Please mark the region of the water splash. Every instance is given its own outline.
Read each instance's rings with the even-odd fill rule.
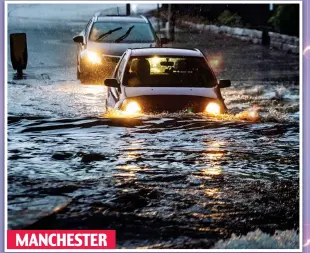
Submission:
[[[108,109],[105,114],[100,115],[100,118],[135,118],[144,115],[141,113],[129,113],[125,111],[114,109]]]
[[[249,108],[237,113],[229,113],[214,115],[203,113],[194,113],[182,112],[170,113],[166,112],[156,113],[138,113],[130,114],[124,111],[112,109],[108,110],[106,113],[101,115],[100,118],[121,118],[125,119],[142,118],[169,118],[190,117],[214,120],[217,121],[230,121],[234,122],[243,121],[253,122],[257,123],[262,122],[289,122],[296,121],[292,118],[288,117],[286,112],[281,112],[277,110],[270,108],[263,112],[260,111],[261,107],[255,104]]]

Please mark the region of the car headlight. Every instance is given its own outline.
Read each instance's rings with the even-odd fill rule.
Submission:
[[[87,55],[88,61],[92,63],[93,64],[101,64],[101,57],[98,53],[91,51],[87,51]]]
[[[126,114],[127,113],[132,114],[141,112],[141,108],[137,102],[133,101],[129,102],[125,107]]]
[[[221,113],[221,108],[219,104],[218,106],[218,104],[214,102],[210,102],[206,107],[205,111],[210,114],[216,115]]]

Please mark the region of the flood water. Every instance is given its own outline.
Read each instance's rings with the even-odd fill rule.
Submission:
[[[81,85],[75,76],[75,46],[70,39],[85,25],[79,21],[61,24],[54,20],[54,25],[39,24],[46,30],[25,21],[23,28],[28,32],[29,51],[34,53],[27,71],[28,78],[24,80],[14,80],[14,70],[8,65],[8,228],[43,229],[116,229],[118,248],[210,248],[220,239],[229,238],[232,233],[245,234],[258,228],[272,234],[276,230],[299,229],[299,65],[298,56],[272,50],[212,34],[201,34],[183,29],[176,34],[176,42],[170,45],[197,47],[205,51],[210,60],[217,59],[215,70],[219,78],[230,78],[233,86],[222,91],[230,113],[216,117],[210,117],[202,114],[166,113],[128,117],[115,113],[105,114],[106,88],[100,85]],[[17,32],[23,19],[14,19],[9,18],[9,32]],[[253,119],[250,113],[254,109],[258,116]],[[35,38],[38,33],[42,37],[38,42]]]

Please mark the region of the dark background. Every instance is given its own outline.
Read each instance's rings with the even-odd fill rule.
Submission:
[[[184,15],[199,16],[208,19],[212,23],[216,22],[219,16],[227,9],[232,14],[236,14],[241,17],[242,25],[250,28],[261,27],[267,27],[273,31],[285,34],[297,36],[299,35],[299,4],[280,4],[282,5],[274,4],[273,6],[273,10],[270,10],[270,4],[176,4],[171,6],[175,13],[179,15]],[[168,4],[163,4],[162,8],[166,10],[168,9]]]

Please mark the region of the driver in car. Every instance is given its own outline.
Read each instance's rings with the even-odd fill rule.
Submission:
[[[130,69],[130,76],[128,80],[128,85],[131,87],[135,87],[139,86],[143,83],[144,84],[148,82],[149,81],[150,73],[150,64],[148,60],[144,58],[140,58],[138,59],[134,59],[131,64]]]

